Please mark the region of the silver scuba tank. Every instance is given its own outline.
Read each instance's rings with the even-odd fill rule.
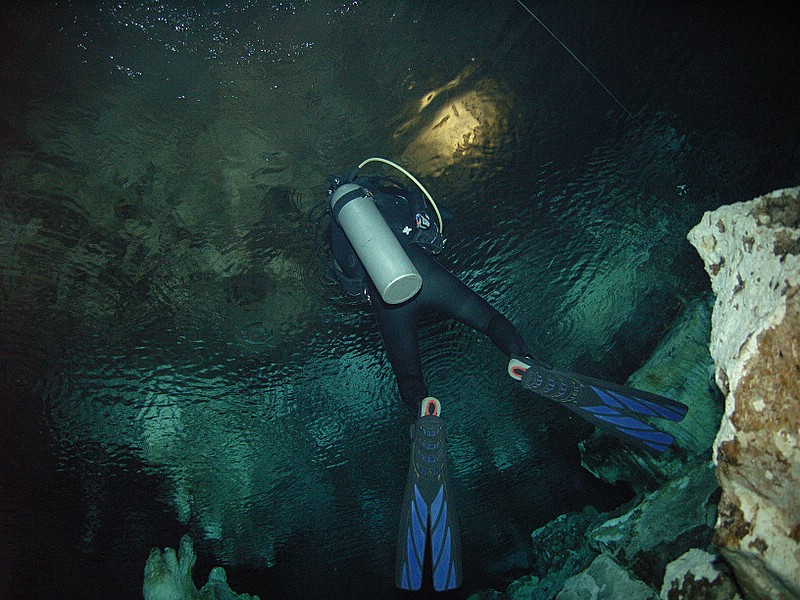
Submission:
[[[333,192],[330,202],[332,215],[342,228],[384,301],[389,304],[399,304],[411,298],[418,293],[422,285],[422,278],[381,214],[368,191],[357,184],[349,183],[339,187]]]

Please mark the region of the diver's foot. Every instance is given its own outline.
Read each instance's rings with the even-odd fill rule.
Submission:
[[[530,365],[530,363],[524,361],[522,358],[512,357],[509,362],[508,367],[508,374],[513,378],[517,380],[521,380],[524,374]]]
[[[528,354],[521,356],[512,356],[508,365],[508,375],[517,380],[522,380],[523,376],[529,367],[534,364],[545,368],[548,370],[553,370],[553,365],[543,360]]]
[[[430,396],[422,400],[421,405],[420,417],[429,416],[434,416],[439,417],[441,412],[441,405],[438,399],[434,397]]]

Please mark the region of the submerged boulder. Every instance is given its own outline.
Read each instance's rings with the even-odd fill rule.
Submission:
[[[722,490],[715,540],[747,596],[758,598],[800,598],[800,464],[800,187],[776,191],[756,199],[709,211],[688,236],[705,263],[716,298],[712,320],[710,350],[716,366],[716,381],[726,396],[725,414],[714,447],[714,458]]]
[[[692,600],[700,598],[707,600],[741,600],[736,583],[732,580],[729,568],[718,555],[694,547],[668,565],[660,595],[661,600]]]
[[[682,477],[612,513],[600,514],[589,506],[581,513],[562,515],[532,533],[533,552],[537,559],[533,573],[510,584],[505,593],[507,600],[535,598],[539,600],[582,598],[656,598],[669,564],[686,552],[697,547],[710,549],[718,490],[713,467],[707,460],[699,460]]]
[[[686,418],[677,423],[661,419],[652,423],[658,428],[674,436],[676,441],[673,448],[659,456],[648,454],[623,443],[598,429],[591,438],[580,444],[582,465],[595,476],[613,485],[624,481],[637,492],[652,491],[672,480],[682,477],[689,466],[701,457],[710,457],[710,452],[723,410],[720,393],[713,381],[714,365],[708,350],[712,308],[712,298],[704,297],[689,302],[673,324],[671,329],[645,364],[627,380],[626,385],[659,394],[685,403],[689,408]]]
[[[707,547],[711,540],[713,523],[716,517],[715,505],[718,494],[717,480],[709,463],[702,461],[681,478],[644,497],[642,501],[620,516],[608,520],[587,531],[586,537],[589,545],[602,554],[607,554],[637,577],[657,589],[661,584],[668,564],[685,552],[694,547]]]
[[[564,514],[534,531],[531,535],[533,554],[536,559],[534,570],[530,575],[512,583],[506,591],[506,598],[513,599],[531,597],[546,599],[554,598],[564,586],[567,580],[586,569],[598,555],[597,551],[585,544],[585,534],[587,529],[595,525],[603,517],[590,505],[582,513]]]
[[[556,600],[581,600],[591,598],[624,598],[642,600],[657,599],[657,594],[643,582],[633,577],[630,573],[606,554],[600,554],[586,570],[569,579],[556,597]]]

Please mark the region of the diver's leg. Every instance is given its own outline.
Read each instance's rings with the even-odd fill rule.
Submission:
[[[394,372],[402,400],[417,414],[422,400],[428,395],[422,372],[422,367],[417,338],[418,322],[414,300],[398,305],[388,305],[382,301],[377,291],[371,285],[370,293],[372,300],[372,306],[383,341],[387,356]]]
[[[520,334],[510,321],[501,313],[423,250],[415,246],[411,246],[407,249],[410,257],[422,276],[423,286],[417,302],[422,305],[433,309],[459,321],[488,336],[495,346],[507,356],[527,354],[526,346]]]

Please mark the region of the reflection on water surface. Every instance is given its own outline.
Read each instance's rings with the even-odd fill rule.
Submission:
[[[730,56],[731,44],[693,46],[699,25],[690,18],[666,30],[659,9],[542,8],[546,16],[637,113],[637,126],[513,3],[309,2],[143,3],[58,3],[36,15],[13,7],[4,24],[0,222],[0,372],[3,457],[0,531],[11,560],[0,594],[18,597],[67,589],[82,597],[136,597],[149,547],[173,545],[189,531],[201,555],[230,569],[234,589],[274,597],[329,597],[332,589],[352,597],[390,588],[397,519],[406,466],[408,422],[371,318],[326,281],[317,228],[306,216],[324,197],[326,174],[343,172],[369,156],[393,157],[416,172],[440,202],[455,214],[444,262],[515,321],[533,346],[557,363],[622,381],[658,342],[684,304],[706,290],[706,280],[683,235],[705,209],[796,182],[796,130],[780,118],[782,102],[767,74],[758,80],[770,110],[757,136],[743,126],[752,109],[725,101],[752,72],[729,73],[723,92],[703,86]],[[529,567],[524,541],[531,530],[563,512],[617,505],[627,494],[601,484],[580,468],[575,446],[590,429],[522,392],[505,375],[504,360],[479,336],[456,324],[424,324],[422,346],[431,387],[444,402],[471,589],[505,583]],[[759,56],[775,61],[769,46]]]

